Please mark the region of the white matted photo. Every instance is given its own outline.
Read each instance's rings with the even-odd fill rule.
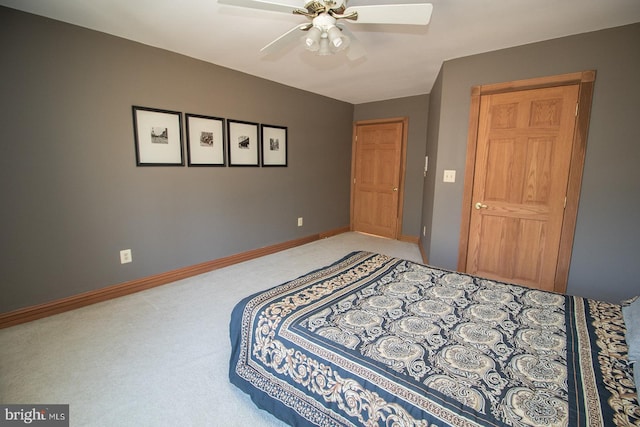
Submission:
[[[262,166],[276,166],[287,167],[287,127],[267,125],[261,125],[262,148],[261,152],[262,156]]]
[[[259,145],[258,124],[256,123],[232,120],[227,120],[227,141],[229,160],[229,166],[259,166]]]
[[[225,166],[224,118],[220,118],[191,114],[186,114],[186,123],[188,162],[188,166]]]
[[[134,106],[132,108],[133,113],[134,135],[136,150],[136,161],[138,166],[184,166],[183,154],[181,112]]]

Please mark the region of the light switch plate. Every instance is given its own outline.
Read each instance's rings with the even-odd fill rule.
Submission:
[[[456,170],[444,170],[444,173],[443,182],[452,183],[456,182],[455,181]]]

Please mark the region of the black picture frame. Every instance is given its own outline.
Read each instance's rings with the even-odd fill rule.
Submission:
[[[136,166],[184,166],[184,154],[182,134],[182,112],[138,106],[133,105],[132,109],[135,147],[136,151]]]
[[[261,150],[261,163],[263,167],[288,167],[288,156],[287,137],[288,131],[287,127],[263,124],[261,126],[261,139],[262,143]]]
[[[217,117],[187,113],[185,114],[187,143],[187,158],[188,166],[193,167],[218,167],[226,165],[225,119]]]
[[[229,166],[236,166],[259,167],[259,148],[260,144],[258,131],[259,127],[258,123],[227,119],[227,142],[228,162]]]

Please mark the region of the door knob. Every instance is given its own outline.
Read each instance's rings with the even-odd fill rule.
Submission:
[[[487,208],[488,206],[484,204],[480,203],[482,202],[477,202],[475,205],[475,209],[479,210],[480,209]]]
[[[393,190],[394,192],[398,191],[398,187],[394,187]]]

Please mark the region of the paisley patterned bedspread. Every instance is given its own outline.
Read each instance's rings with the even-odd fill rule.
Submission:
[[[492,281],[367,252],[354,252],[332,265],[243,300],[235,307],[230,324],[232,351],[229,380],[250,395],[255,403],[291,425],[346,426],[569,426],[640,425],[640,415],[631,368],[628,364],[624,323],[619,305],[540,291]]]

